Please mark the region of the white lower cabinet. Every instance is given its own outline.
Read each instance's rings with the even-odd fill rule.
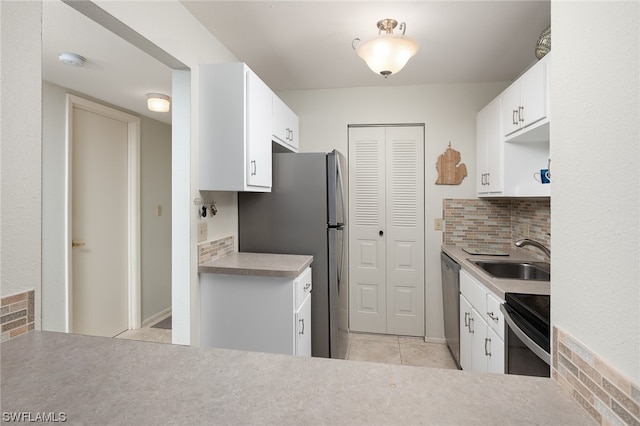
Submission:
[[[474,372],[481,372],[504,373],[504,356],[505,352],[504,337],[504,321],[499,305],[503,302],[465,271],[460,270],[460,363],[463,370]]]
[[[311,267],[307,269],[294,279],[256,276],[202,273],[200,278],[201,292],[201,346],[307,356],[311,356]]]

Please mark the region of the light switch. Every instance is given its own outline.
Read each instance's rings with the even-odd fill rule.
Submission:
[[[442,231],[443,229],[443,219],[441,218],[435,218],[434,221],[434,230],[438,231]]]
[[[207,222],[202,222],[198,224],[198,242],[202,242],[207,240],[208,234],[208,227]]]

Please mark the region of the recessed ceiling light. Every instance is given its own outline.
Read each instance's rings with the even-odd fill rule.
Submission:
[[[73,66],[82,67],[87,59],[80,55],[74,53],[68,52],[63,52],[58,55],[58,59],[64,64]]]

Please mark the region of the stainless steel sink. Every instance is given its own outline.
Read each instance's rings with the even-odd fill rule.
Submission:
[[[545,262],[514,261],[500,260],[477,260],[469,259],[470,261],[496,278],[501,278],[527,280],[550,281],[550,264]]]

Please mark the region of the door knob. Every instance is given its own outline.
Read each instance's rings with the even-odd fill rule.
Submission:
[[[382,237],[384,233],[381,229],[379,232],[380,237],[381,235]]]
[[[72,248],[75,248],[85,246],[85,243],[81,242],[72,241]]]

